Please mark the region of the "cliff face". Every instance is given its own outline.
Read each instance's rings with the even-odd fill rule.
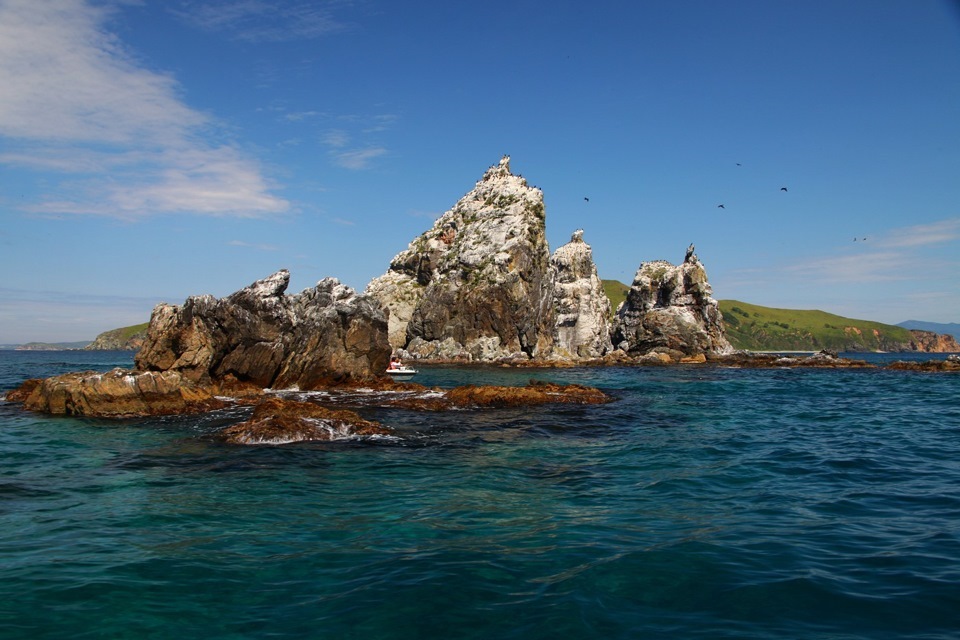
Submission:
[[[145,343],[134,359],[137,369],[143,371],[172,371],[195,383],[202,384],[233,379],[263,387],[310,389],[329,384],[367,380],[385,370],[390,354],[385,317],[376,302],[329,278],[320,281],[317,286],[292,296],[283,295],[289,283],[289,271],[282,270],[223,299],[207,295],[189,297],[182,306],[160,304],[154,310]]]
[[[550,355],[553,345],[554,327],[553,290],[545,231],[545,212],[542,192],[510,172],[509,157],[504,157],[499,164],[486,171],[481,180],[431,227],[392,260],[388,272],[370,283],[365,292],[378,300],[389,313],[389,336],[391,345],[419,358],[458,359],[486,361],[505,358],[532,358]]]
[[[960,353],[960,344],[952,335],[946,334],[938,334],[930,331],[914,330],[909,331],[915,337],[910,346],[911,350],[930,353]]]
[[[591,247],[583,241],[583,230],[577,230],[572,236],[570,242],[558,248],[551,258],[550,262],[554,284],[553,306],[555,311],[554,352],[558,357],[587,358],[601,357],[612,350],[609,322],[610,312],[610,302],[605,293],[593,259]]]
[[[630,291],[618,310],[613,324],[612,339],[614,346],[632,355],[642,355],[654,352],[671,353],[687,356],[710,353],[727,353],[733,350],[724,336],[722,320],[717,301],[713,299],[706,272],[691,245],[688,249],[683,263],[677,266],[665,261],[644,262],[637,271]]]

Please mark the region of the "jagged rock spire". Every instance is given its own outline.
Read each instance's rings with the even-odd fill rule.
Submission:
[[[557,357],[576,358],[597,358],[612,350],[609,331],[610,302],[605,293],[592,256],[592,249],[583,239],[583,229],[578,229],[572,234],[570,242],[558,248],[550,259],[554,277],[554,304],[556,320],[554,338],[554,352]]]
[[[662,260],[642,263],[636,274],[627,298],[618,310],[613,324],[612,339],[614,346],[632,355],[643,355],[654,351],[687,356],[706,353],[726,353],[733,350],[725,337],[718,302],[713,299],[705,268],[695,254],[692,244],[688,247],[683,264],[677,266]]]
[[[680,268],[662,261],[641,264],[629,296],[611,327],[609,304],[582,229],[574,231],[569,242],[550,256],[545,236],[545,210],[542,192],[511,172],[509,156],[504,155],[498,163],[488,168],[476,185],[392,261],[387,272],[369,283],[367,291],[388,313],[390,344],[416,358],[485,361],[514,358],[549,358],[572,359],[601,357],[618,347],[635,356],[659,349],[683,355],[728,350],[716,301],[712,299],[705,272],[690,244]]]
[[[497,165],[490,167],[472,189],[392,261],[387,273],[371,282],[366,289],[389,311],[390,344],[418,357],[475,360],[539,357],[549,352],[553,337],[552,284],[549,274],[549,251],[545,234],[545,211],[542,192],[510,172],[509,156],[504,156]]]

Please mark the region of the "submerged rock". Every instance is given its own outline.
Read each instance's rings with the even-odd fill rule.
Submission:
[[[273,398],[268,398],[258,404],[249,420],[229,427],[219,433],[227,443],[249,445],[270,444],[274,445],[308,441],[329,441],[365,437],[390,435],[391,431],[372,421],[367,421],[350,410],[332,410],[312,403]]]
[[[642,355],[654,352],[674,353],[683,356],[717,353],[731,353],[732,349],[724,334],[722,318],[717,301],[713,299],[705,269],[690,245],[683,263],[678,266],[662,260],[643,263],[638,270],[626,299],[619,308],[613,323],[612,340],[614,346],[632,355]]]
[[[313,288],[294,295],[284,295],[289,282],[289,271],[282,270],[220,300],[208,295],[190,297],[180,306],[161,304],[154,309],[145,343],[135,358],[136,368],[141,371],[176,372],[186,380],[199,385],[208,385],[229,376],[264,388],[273,387],[310,389],[342,383],[372,380],[386,368],[390,353],[386,319],[376,302],[331,278],[323,279]]]
[[[897,361],[890,364],[888,368],[893,370],[910,371],[939,372],[960,372],[960,356],[956,355],[950,355],[944,360],[931,360],[922,362],[906,361]]]
[[[825,349],[811,355],[795,355],[787,356],[770,353],[735,352],[724,354],[711,354],[707,359],[708,363],[725,366],[748,368],[781,368],[788,367],[807,368],[811,367],[822,368],[877,368],[866,361],[839,357],[835,351]]]
[[[485,361],[507,358],[538,358],[549,354],[553,341],[554,320],[548,246],[545,235],[545,212],[542,192],[511,172],[507,156],[487,171],[474,187],[424,233],[393,259],[386,274],[373,280],[364,292],[377,299],[389,313],[389,337],[391,346],[416,358]]]
[[[20,386],[5,393],[2,398],[5,402],[20,403],[24,403],[34,391],[38,387],[43,383],[43,379],[34,378],[24,381]]]
[[[532,381],[529,385],[522,387],[488,386],[467,385],[458,387],[431,397],[407,398],[394,401],[390,405],[417,410],[440,411],[457,408],[506,407],[531,406],[556,403],[577,404],[601,404],[612,401],[611,397],[598,389],[577,384],[563,385],[545,382]]]
[[[134,371],[117,368],[105,373],[93,372],[79,372],[60,375],[31,384],[23,400],[25,409],[54,414],[112,418],[195,413],[221,408],[231,403],[220,394],[229,394],[233,397],[247,397],[259,395],[260,389],[231,380],[225,380],[215,385],[197,385],[177,371],[155,372]]]

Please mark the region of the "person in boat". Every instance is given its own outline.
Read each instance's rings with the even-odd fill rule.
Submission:
[[[388,369],[392,370],[396,370],[402,368],[402,364],[398,356],[391,356],[390,362],[388,368]]]

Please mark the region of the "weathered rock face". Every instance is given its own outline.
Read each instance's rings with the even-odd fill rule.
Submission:
[[[291,296],[283,295],[289,283],[289,271],[283,270],[225,298],[217,299],[209,295],[189,297],[182,306],[161,304],[154,309],[146,341],[135,358],[136,369],[144,371],[175,372],[191,382],[203,385],[230,377],[264,387],[311,389],[332,384],[372,379],[386,368],[390,353],[385,316],[375,301],[330,278],[322,280],[313,288]]]
[[[714,300],[704,267],[694,253],[691,245],[682,264],[677,266],[665,261],[654,261],[641,264],[626,299],[617,311],[612,332],[613,345],[632,355],[641,355],[653,352],[674,352],[688,356],[703,353],[729,353],[732,349],[725,337],[718,303]]]
[[[486,361],[514,357],[525,358],[546,356],[552,348],[554,323],[548,248],[545,235],[545,212],[542,192],[510,172],[509,157],[504,157],[497,166],[491,167],[476,184],[453,208],[443,214],[434,225],[394,258],[386,274],[372,281],[365,290],[389,311],[389,338],[393,348],[404,349],[414,358],[457,359]]]
[[[913,350],[930,353],[956,353],[960,352],[960,344],[952,335],[946,334],[938,334],[930,331],[914,330],[909,330],[914,338],[910,345]]]
[[[610,302],[604,291],[593,260],[591,247],[583,241],[583,230],[576,230],[569,243],[558,248],[551,258],[550,262],[554,279],[554,290],[553,303],[555,311],[554,352],[559,357],[582,358],[597,358],[612,350],[609,327]]]

